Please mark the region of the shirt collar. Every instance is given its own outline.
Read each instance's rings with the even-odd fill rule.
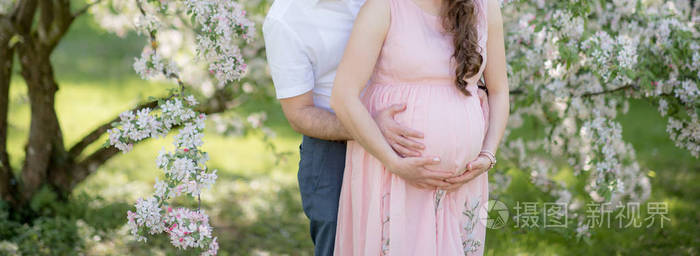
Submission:
[[[358,2],[358,0],[307,0],[310,6],[314,6],[320,2],[323,1],[338,1],[343,2],[347,4],[353,3],[354,2]]]
[[[312,9],[316,7],[321,3],[334,3],[332,2],[340,3],[344,6],[343,11],[353,16],[356,16],[361,6],[365,0],[292,0],[295,1],[304,1],[304,7],[302,8]]]

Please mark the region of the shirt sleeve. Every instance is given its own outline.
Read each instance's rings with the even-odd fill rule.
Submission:
[[[263,25],[263,35],[265,43],[267,59],[276,93],[278,99],[294,97],[307,92],[313,89],[315,83],[313,68],[309,59],[297,34],[288,26],[283,22],[273,19],[266,19]]]

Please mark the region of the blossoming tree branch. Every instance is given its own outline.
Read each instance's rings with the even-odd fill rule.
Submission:
[[[537,0],[533,1],[515,1],[504,5],[508,67],[513,105],[508,133],[526,124],[542,128],[539,136],[513,137],[506,139],[500,153],[516,167],[530,172],[532,182],[561,202],[571,206],[567,213],[579,221],[571,229],[577,231],[577,236],[585,238],[590,235],[583,219],[584,204],[589,201],[608,202],[613,206],[623,201],[643,202],[649,197],[650,189],[647,171],[640,168],[633,147],[622,139],[622,126],[615,120],[618,114],[628,112],[630,99],[640,99],[657,107],[659,114],[666,120],[668,135],[677,147],[685,149],[697,158],[700,153],[700,107],[698,86],[700,74],[700,34],[698,30],[698,8],[695,1],[659,1],[614,0],[554,1]],[[574,175],[585,181],[585,193],[578,193],[572,185],[553,178],[563,173],[572,169]],[[506,188],[508,179],[499,172],[492,172],[497,183],[493,188]]]
[[[140,15],[137,21],[137,32],[149,35],[149,43],[134,64],[135,69],[145,80],[159,75],[175,80],[179,86],[179,91],[170,98],[159,101],[160,113],[152,113],[148,107],[134,112],[125,112],[120,116],[120,120],[110,132],[109,144],[125,152],[129,151],[134,143],[149,137],[164,137],[173,127],[182,126],[174,139],[174,149],[170,151],[162,151],[157,159],[157,166],[165,171],[165,180],[156,180],[154,196],[139,200],[136,205],[136,212],[128,211],[128,221],[132,234],[139,240],[146,240],[145,234],[153,235],[164,232],[168,234],[173,245],[181,249],[197,248],[201,250],[203,255],[216,255],[218,248],[217,238],[212,236],[212,229],[209,224],[209,217],[200,209],[172,208],[168,201],[182,194],[198,199],[203,188],[210,188],[217,177],[216,170],[211,171],[205,165],[209,157],[206,152],[201,151],[205,115],[194,111],[197,102],[194,96],[186,94],[185,85],[180,76],[177,66],[171,61],[162,57],[158,51],[158,29],[161,25],[159,16],[167,16],[167,12],[176,11],[183,11],[189,14],[196,30],[196,50],[198,59],[207,63],[209,72],[214,76],[220,86],[236,81],[245,71],[246,67],[235,40],[237,36],[249,41],[254,35],[254,26],[245,16],[245,12],[237,2],[222,0],[220,1],[185,1],[181,3],[168,3],[157,1],[135,1]]]
[[[208,113],[219,113],[240,103],[242,94],[251,93],[250,85],[240,78],[247,68],[238,44],[247,44],[250,49],[261,49],[250,41],[256,33],[253,23],[245,17],[246,13],[238,3],[229,1],[99,1],[87,3],[74,11],[70,1],[4,1],[0,2],[0,43],[2,51],[2,132],[2,162],[0,174],[2,198],[20,210],[29,203],[40,187],[51,187],[65,199],[75,185],[95,171],[97,167],[120,151],[126,152],[132,149],[134,144],[152,137],[164,137],[175,129],[179,131],[174,138],[174,148],[170,151],[163,150],[157,160],[157,166],[165,171],[164,179],[156,181],[155,194],[137,202],[136,211],[127,213],[128,223],[136,240],[146,240],[146,236],[166,232],[174,246],[183,249],[195,248],[203,255],[215,255],[219,247],[216,238],[212,237],[208,217],[201,209],[173,208],[168,203],[177,196],[185,195],[198,199],[202,189],[211,187],[216,178],[216,170],[210,170],[205,166],[209,155],[201,150],[204,122]],[[134,64],[135,71],[144,79],[174,80],[178,87],[162,98],[151,97],[148,101],[124,112],[114,119],[98,127],[68,150],[64,146],[53,103],[58,84],[55,80],[49,57],[74,20],[89,11],[93,12],[99,23],[117,33],[126,26],[148,37],[148,43]],[[28,85],[32,110],[32,119],[25,163],[20,177],[14,177],[5,148],[8,91],[15,51],[21,61],[22,75]],[[179,37],[194,36],[193,58],[183,64],[172,58],[177,50],[167,36],[169,27],[177,27]],[[104,133],[110,136],[104,147],[86,155],[85,148],[97,141]],[[265,114],[256,114],[248,117],[249,126],[266,130],[261,124]],[[179,70],[192,70],[200,66],[206,67],[203,75],[188,73],[185,80]],[[203,96],[205,104],[200,105],[194,95]],[[245,124],[231,123],[239,129]],[[237,83],[245,85],[234,88]],[[116,26],[120,20],[125,22]]]

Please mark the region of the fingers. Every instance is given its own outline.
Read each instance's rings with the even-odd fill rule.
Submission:
[[[409,128],[401,125],[398,125],[396,129],[397,129],[397,133],[406,137],[423,138],[424,135],[419,131],[414,129]],[[389,113],[392,117],[399,112],[405,111],[406,109],[406,104],[402,103],[398,104],[395,104],[391,105],[388,109]]]
[[[419,187],[426,189],[435,189],[437,188],[453,186],[454,184],[447,182],[446,179],[449,175],[448,173],[447,175],[437,172],[435,172],[425,169],[421,171],[422,173],[419,178],[412,183]]]
[[[381,115],[379,119],[384,121],[378,122],[378,124],[383,134],[394,150],[406,156],[421,156],[420,152],[426,147],[423,144],[403,136],[402,135],[406,129],[399,124],[394,120],[385,115]],[[392,105],[389,109],[390,112],[393,112],[399,109],[398,104],[396,105]],[[410,133],[415,135],[415,130]]]
[[[453,185],[453,184],[443,181],[445,180],[437,179],[427,179],[423,181],[424,183],[437,188],[438,187],[447,187]]]
[[[424,149],[425,148],[423,144],[412,140],[407,138],[403,136],[396,136],[395,140],[396,140],[397,143],[402,145],[403,146],[412,150],[419,151]]]
[[[399,124],[397,128],[399,134],[400,134],[406,137],[420,138],[424,138],[424,137],[423,133],[417,130],[404,126]]]
[[[456,170],[450,179],[451,178],[453,178],[461,176],[470,170],[467,168],[462,168],[464,169]]]
[[[407,157],[418,157],[421,155],[420,152],[413,150],[410,149],[404,146],[399,143],[393,142],[390,143],[390,144],[394,150],[402,156]]]
[[[463,184],[467,182],[473,178],[470,172],[468,172],[458,177],[450,178],[446,179],[447,182],[454,184]]]
[[[490,160],[486,160],[486,157],[480,156],[478,158],[470,162],[470,168],[467,169],[470,170],[479,170],[484,169],[490,165]]]
[[[416,157],[410,160],[414,161],[411,163],[415,166],[422,166],[436,164],[440,162],[440,158],[439,157],[435,157],[426,156],[422,157]]]
[[[395,104],[391,105],[388,109],[390,115],[393,117],[396,113],[404,111],[406,109],[406,105],[402,103],[398,104]]]
[[[450,183],[455,183],[462,184],[466,183],[470,181],[480,174],[483,173],[476,170],[469,170],[462,175],[457,177],[447,178],[446,181]]]
[[[457,183],[459,184],[454,184],[444,187],[439,188],[445,190],[447,190],[445,191],[451,192],[458,189],[459,188],[464,184],[462,183]]]
[[[432,179],[445,180],[453,177],[452,174],[453,173],[446,172],[442,172],[432,171],[427,169],[423,169],[421,172],[422,177],[425,178]]]
[[[427,183],[416,181],[418,182],[410,182],[409,180],[409,184],[411,184],[421,189],[432,190],[436,189],[437,187],[426,184]]]

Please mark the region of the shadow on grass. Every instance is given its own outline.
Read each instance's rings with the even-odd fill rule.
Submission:
[[[241,255],[256,255],[262,253],[269,253],[273,255],[287,254],[294,255],[310,255],[312,251],[312,245],[308,232],[308,221],[303,212],[297,184],[277,184],[268,178],[256,178],[254,179],[239,179],[224,185],[235,187],[227,193],[218,193],[216,204],[211,206],[217,213],[214,221],[215,231],[219,238],[222,254]]]

